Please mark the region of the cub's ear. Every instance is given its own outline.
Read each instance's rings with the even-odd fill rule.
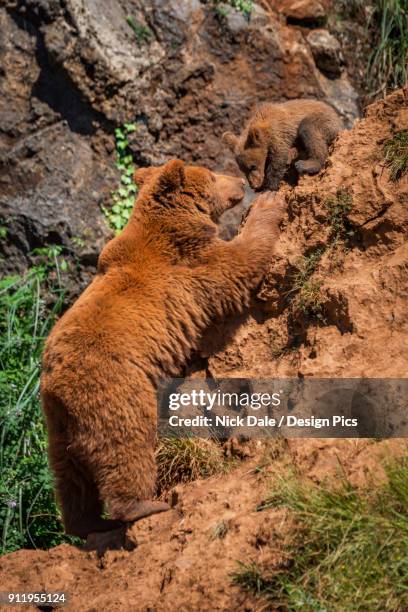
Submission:
[[[158,168],[154,167],[141,167],[136,170],[133,176],[135,183],[139,186],[141,186],[150,180],[158,170]]]
[[[235,152],[239,140],[237,136],[236,136],[230,131],[226,131],[228,132],[223,133],[221,140],[226,143],[233,153],[234,152]]]
[[[155,192],[162,194],[168,192],[172,192],[176,191],[182,187],[185,181],[185,172],[184,167],[185,165],[183,161],[178,159],[174,159],[165,164],[162,168],[157,180]]]
[[[248,134],[246,144],[248,146],[256,146],[260,144],[262,140],[262,129],[259,127],[251,127],[248,132]]]

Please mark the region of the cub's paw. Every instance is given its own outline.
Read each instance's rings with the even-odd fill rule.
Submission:
[[[300,175],[307,174],[311,175],[316,174],[321,170],[322,166],[318,161],[312,160],[297,160],[294,165],[297,171]]]

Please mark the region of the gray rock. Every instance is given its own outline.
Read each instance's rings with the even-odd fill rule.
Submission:
[[[100,205],[108,196],[107,187],[114,182],[114,177],[105,164],[101,164],[91,147],[78,135],[70,131],[66,122],[59,122],[21,140],[3,157],[0,167],[0,213],[1,225],[7,229],[7,235],[0,247],[3,257],[3,271],[7,273],[22,268],[29,263],[32,251],[36,248],[53,244],[64,245],[68,251],[74,251],[80,245],[78,254],[84,263],[95,265],[99,251],[108,238],[112,235],[101,213]]]
[[[336,105],[350,123],[358,114],[357,97],[344,71],[339,79],[328,79],[316,66],[311,47],[299,29],[290,27],[255,3],[250,20],[231,8],[226,19],[221,19],[212,3],[195,0],[108,0],[104,2],[77,0],[19,0],[7,2],[0,10],[0,213],[9,230],[1,245],[3,271],[19,270],[30,262],[30,249],[52,243],[63,244],[84,262],[95,262],[98,251],[109,235],[99,202],[109,200],[109,192],[117,186],[118,174],[114,169],[114,128],[125,121],[136,123],[138,129],[130,135],[130,144],[136,163],[140,165],[161,164],[174,156],[221,171],[239,174],[231,154],[221,142],[221,134],[230,128],[238,132],[256,102],[302,97],[325,99]],[[225,216],[221,226],[226,239],[232,236],[243,212],[238,209]],[[84,246],[79,248],[71,242],[76,236]],[[298,4],[295,11],[304,10],[306,3]]]
[[[336,78],[340,77],[344,60],[342,56],[340,44],[337,39],[326,30],[324,29],[313,29],[307,36],[307,41],[311,49],[316,65],[321,72],[329,78]]]

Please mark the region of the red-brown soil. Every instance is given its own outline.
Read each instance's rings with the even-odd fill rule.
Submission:
[[[272,489],[274,480],[290,466],[302,476],[317,482],[329,480],[345,474],[354,485],[366,485],[385,478],[380,461],[406,452],[406,441],[327,440],[277,442],[268,450],[263,443],[255,443],[251,457],[227,474],[177,487],[178,502],[171,511],[142,520],[127,531],[128,545],[136,546],[131,552],[110,550],[100,559],[95,552],[85,552],[68,545],[61,545],[48,551],[19,551],[1,558],[0,577],[2,591],[65,591],[70,600],[64,610],[98,612],[114,610],[136,611],[247,610],[257,610],[260,603],[231,583],[231,575],[238,570],[238,561],[246,563],[254,561],[274,567],[282,556],[284,546],[293,536],[293,522],[288,509],[275,508],[259,512],[255,509]],[[214,537],[214,529],[222,521],[228,530],[222,538]],[[254,469],[258,466],[265,466],[261,472]]]
[[[296,188],[285,187],[289,205],[289,218],[278,245],[279,255],[274,261],[258,296],[263,302],[237,325],[235,321],[228,326],[222,325],[205,339],[203,354],[206,358],[205,369],[213,377],[286,377],[290,376],[402,378],[407,375],[408,353],[408,246],[407,241],[408,219],[408,175],[391,182],[389,170],[384,163],[383,144],[397,132],[408,128],[408,88],[368,107],[365,118],[358,120],[352,130],[340,132],[324,170],[318,176],[302,178]],[[314,297],[318,302],[318,316],[310,309],[297,306],[300,292],[294,280],[303,260],[319,251],[323,254],[309,280],[315,286]],[[341,240],[335,240],[333,225],[327,205],[345,202],[351,209],[344,214],[345,232]]]

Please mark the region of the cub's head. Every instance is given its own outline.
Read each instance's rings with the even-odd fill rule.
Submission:
[[[207,217],[216,222],[223,212],[239,203],[243,199],[245,192],[245,182],[242,178],[223,175],[215,173],[203,167],[186,165],[183,161],[175,159],[160,167],[139,168],[135,173],[135,180],[141,189],[139,197],[151,210],[152,206],[157,212],[165,214],[170,212],[173,217],[185,218],[194,216],[201,219]]]
[[[241,137],[237,137],[231,132],[224,133],[222,139],[230,148],[234,154],[237,163],[240,169],[245,175],[252,189],[256,191],[261,190],[264,180],[265,168],[268,152],[268,148],[267,129],[261,125],[249,127],[246,133]]]

